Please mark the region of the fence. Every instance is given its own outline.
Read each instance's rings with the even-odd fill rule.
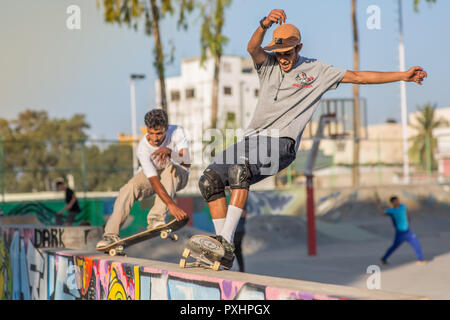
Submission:
[[[347,187],[352,186],[352,166],[358,166],[360,175],[359,186],[373,186],[399,184],[403,183],[403,140],[396,138],[370,138],[360,141],[360,156],[359,163],[353,165],[353,140],[325,140],[321,142],[319,154],[315,166],[315,186],[321,188]],[[439,183],[445,183],[450,182],[450,175],[446,175],[443,169],[436,158],[436,152],[432,150],[431,143],[425,142],[423,148],[415,153],[412,147],[414,141],[409,141],[410,153],[409,160],[410,174],[409,178],[410,184]],[[308,153],[313,142],[305,139],[302,143],[296,159],[293,164],[278,176],[278,185],[296,183],[301,184],[305,183],[303,171]]]
[[[106,191],[118,191],[132,175],[132,148],[129,142],[125,143],[117,140],[6,140],[0,140],[0,188],[3,196],[7,193],[23,193],[49,191],[55,191],[54,181],[58,178],[64,178],[72,188],[79,192]],[[379,185],[400,183],[402,179],[402,139],[368,139],[360,142],[360,163],[356,164],[360,169],[360,185]],[[317,187],[327,187],[348,186],[351,182],[352,154],[353,142],[344,140],[322,140],[320,151],[316,164],[315,174]],[[410,158],[411,175],[410,179],[411,183],[448,182],[450,177],[440,171],[429,143],[427,143],[419,156]],[[304,140],[294,163],[274,178],[278,187],[299,183],[303,183],[303,170],[308,151],[312,144],[311,140]],[[192,165],[189,184],[185,192],[198,193],[197,183],[202,171],[208,163]]]
[[[54,181],[58,178],[64,178],[71,187],[79,191],[112,191],[116,190],[127,181],[132,173],[132,146],[118,142],[120,141],[100,140],[50,140],[29,139],[25,140],[8,140],[0,141],[0,177],[2,194],[9,193],[55,191]]]

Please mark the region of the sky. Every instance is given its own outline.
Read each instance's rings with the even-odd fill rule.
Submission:
[[[0,118],[15,119],[18,113],[27,109],[46,110],[52,118],[70,117],[77,113],[83,113],[91,127],[87,132],[92,138],[117,139],[118,132],[131,132],[129,77],[130,73],[144,73],[147,77],[136,84],[137,117],[138,126],[142,126],[145,113],[154,106],[155,98],[154,82],[157,77],[152,62],[153,39],[145,35],[142,29],[137,32],[125,26],[104,23],[103,11],[98,9],[94,0],[0,0]],[[288,23],[294,24],[301,30],[303,46],[301,54],[306,57],[317,58],[337,67],[351,70],[353,65],[352,46],[352,30],[350,16],[351,0],[234,0],[226,12],[224,34],[230,39],[224,50],[226,54],[248,57],[246,47],[261,18],[268,15],[271,9],[280,8],[285,10]],[[450,18],[450,1],[439,0],[432,7],[422,1],[419,14],[413,11],[413,0],[403,0],[404,36],[407,68],[418,65],[422,66],[429,74],[423,86],[407,83],[408,112],[415,112],[418,106],[431,102],[439,108],[450,107],[450,96],[447,76],[450,70]],[[398,2],[393,0],[358,0],[357,16],[360,40],[360,70],[398,71]],[[167,49],[170,43],[175,45],[174,62],[166,66],[166,77],[179,75],[182,58],[200,56],[200,13],[194,12],[189,18],[189,29],[185,31],[177,29],[175,18],[168,17],[162,22],[161,33]],[[360,94],[367,102],[369,124],[383,123],[388,118],[401,120],[399,83],[381,85],[361,86]],[[71,15],[66,12],[70,5],[77,5],[81,11],[80,29],[70,30],[66,24]],[[367,22],[372,16],[366,10],[374,4],[380,9],[380,29],[368,29]],[[325,94],[325,98],[352,98],[352,85],[341,85],[338,89]],[[263,44],[270,42],[273,28],[267,33]]]

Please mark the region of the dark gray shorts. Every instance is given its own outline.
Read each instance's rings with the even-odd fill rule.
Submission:
[[[241,141],[229,147],[213,160],[208,169],[214,170],[220,175],[221,179],[225,186],[229,186],[228,175],[228,170],[232,165],[239,164],[244,164],[246,159],[249,161],[251,176],[250,184],[254,184],[270,176],[272,176],[289,166],[294,161],[296,156],[295,147],[295,141],[291,138],[286,137],[276,138],[261,136],[246,137]]]

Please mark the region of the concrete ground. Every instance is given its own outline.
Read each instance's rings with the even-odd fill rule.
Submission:
[[[248,214],[243,249],[246,267],[246,272],[273,276],[366,288],[368,280],[374,278],[373,274],[367,270],[369,266],[378,266],[380,270],[380,290],[422,296],[434,299],[450,299],[450,205],[447,187],[423,185],[425,186],[387,186],[372,188],[325,190],[318,190],[316,202],[317,256],[312,257],[307,254],[307,234],[305,220],[301,217]],[[398,195],[401,201],[406,204],[411,223],[410,228],[418,236],[427,264],[417,265],[414,251],[406,242],[389,258],[389,265],[381,265],[380,258],[392,243],[394,238],[394,229],[390,218],[381,216],[376,209],[374,198],[374,191],[378,192],[386,208],[387,200],[393,194]],[[129,256],[174,262],[178,262],[186,240],[193,234],[204,232],[187,227],[180,231],[180,242],[174,243],[155,239],[129,248]],[[233,270],[238,270],[236,261]]]
[[[418,265],[414,262],[416,258],[412,248],[406,242],[391,256],[388,266],[380,265],[379,258],[390,245],[390,241],[376,241],[360,243],[344,243],[319,245],[317,249],[317,256],[308,256],[306,245],[292,246],[286,248],[270,249],[261,251],[257,253],[245,256],[246,272],[311,281],[351,286],[361,288],[367,288],[367,282],[372,273],[368,273],[368,266],[377,265],[381,269],[380,289],[384,291],[424,296],[434,299],[450,299],[450,274],[448,266],[450,265],[450,253],[443,249],[443,244],[450,245],[450,233],[436,237],[421,237],[420,239],[424,252],[424,256],[428,263],[424,265]],[[235,264],[232,269],[237,269]]]

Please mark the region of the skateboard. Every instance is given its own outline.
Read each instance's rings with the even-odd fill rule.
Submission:
[[[157,227],[153,229],[149,229],[141,232],[119,240],[106,246],[95,249],[98,251],[101,251],[107,253],[111,256],[121,255],[125,255],[124,248],[149,239],[159,236],[163,239],[169,238],[173,241],[178,241],[178,236],[174,232],[180,229],[186,225],[190,218],[187,218],[180,221],[174,220],[166,224]]]
[[[205,235],[193,235],[189,240],[186,247],[183,252],[180,261],[179,265],[181,268],[192,267],[200,267],[209,268],[218,271],[221,265],[221,261],[225,254],[225,250],[220,242],[212,238]],[[196,262],[187,262],[187,258],[192,257]]]

